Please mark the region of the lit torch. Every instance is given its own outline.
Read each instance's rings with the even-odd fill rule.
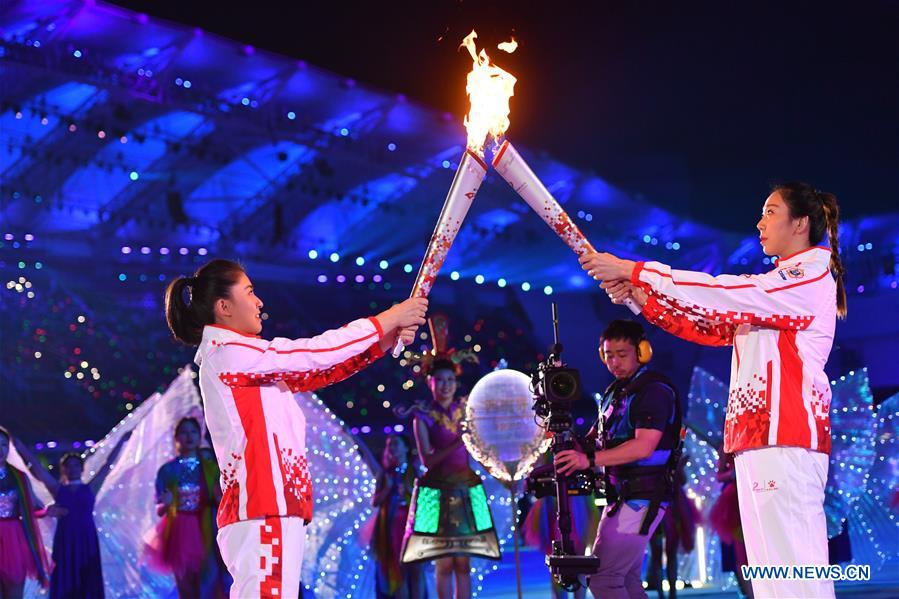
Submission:
[[[493,167],[528,204],[578,256],[597,251],[558,202],[546,188],[509,141],[505,140],[493,159]],[[628,299],[623,302],[635,314],[640,314],[640,309],[632,300]]]
[[[467,78],[466,90],[471,102],[470,110],[464,121],[467,132],[467,147],[460,162],[418,272],[410,297],[427,297],[484,178],[489,166],[483,161],[483,148],[488,136],[495,139],[503,134],[509,126],[509,102],[516,79],[512,75],[493,64],[483,49],[478,54],[473,41],[477,36],[473,30],[461,43],[472,55],[473,67]],[[514,50],[514,40],[500,45],[501,49],[510,52]],[[394,357],[398,357],[404,348],[398,340],[393,352]]]

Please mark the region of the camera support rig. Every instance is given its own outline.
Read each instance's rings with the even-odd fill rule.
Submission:
[[[596,483],[594,473],[589,470],[581,471],[568,475],[560,475],[552,463],[533,469],[526,482],[526,491],[535,493],[537,497],[556,496],[557,520],[561,538],[552,542],[552,553],[546,556],[546,563],[555,582],[566,590],[574,591],[582,586],[579,576],[595,574],[599,567],[599,559],[594,556],[575,555],[572,537],[572,522],[569,496],[593,495]],[[552,312],[554,342],[547,357],[532,375],[532,389],[535,395],[534,412],[543,419],[545,430],[553,436],[550,451],[553,458],[561,451],[577,448],[577,444],[574,432],[571,406],[581,395],[579,371],[566,367],[561,359],[563,347],[559,340],[557,306],[553,301]]]

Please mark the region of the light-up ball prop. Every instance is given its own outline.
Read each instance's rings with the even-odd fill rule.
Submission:
[[[536,422],[532,408],[534,396],[530,388],[530,379],[526,374],[513,370],[505,369],[489,373],[478,381],[473,388],[466,403],[463,439],[469,454],[485,467],[492,476],[503,482],[517,481],[525,477],[539,458],[548,448],[550,441]]]

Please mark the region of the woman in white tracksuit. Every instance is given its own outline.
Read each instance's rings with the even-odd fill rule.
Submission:
[[[835,197],[799,182],[776,186],[766,200],[757,227],[764,252],[769,256],[780,256],[772,271],[759,275],[712,275],[675,269],[657,262],[634,262],[606,254],[590,254],[581,258],[582,268],[599,281],[616,304],[629,297],[641,305],[646,319],[680,338],[706,345],[733,346],[731,376],[724,435],[724,451],[735,453],[739,503],[749,565],[828,565],[826,526],[823,505],[831,440],[829,413],[831,390],[824,368],[833,343],[836,319],[847,314],[838,244],[839,209]],[[833,597],[833,582],[821,580],[755,580],[751,581],[756,597]],[[818,246],[827,234],[830,247]]]
[[[409,299],[373,317],[355,320],[339,328],[308,339],[260,338],[262,302],[256,295],[252,284],[241,265],[227,260],[214,260],[201,267],[194,276],[177,278],[166,290],[166,318],[175,339],[199,348],[196,355],[206,420],[221,473],[222,498],[217,515],[219,548],[234,582],[230,590],[233,598],[298,597],[306,526],[313,516],[312,484],[306,459],[305,418],[293,393],[312,391],[346,378],[383,356],[399,336],[407,345],[413,341],[416,328],[425,322],[426,299]]]

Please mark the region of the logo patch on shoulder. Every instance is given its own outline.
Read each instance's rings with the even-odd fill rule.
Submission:
[[[799,279],[804,278],[805,274],[803,269],[797,266],[780,269],[779,268],[778,273],[783,280],[794,279]]]

